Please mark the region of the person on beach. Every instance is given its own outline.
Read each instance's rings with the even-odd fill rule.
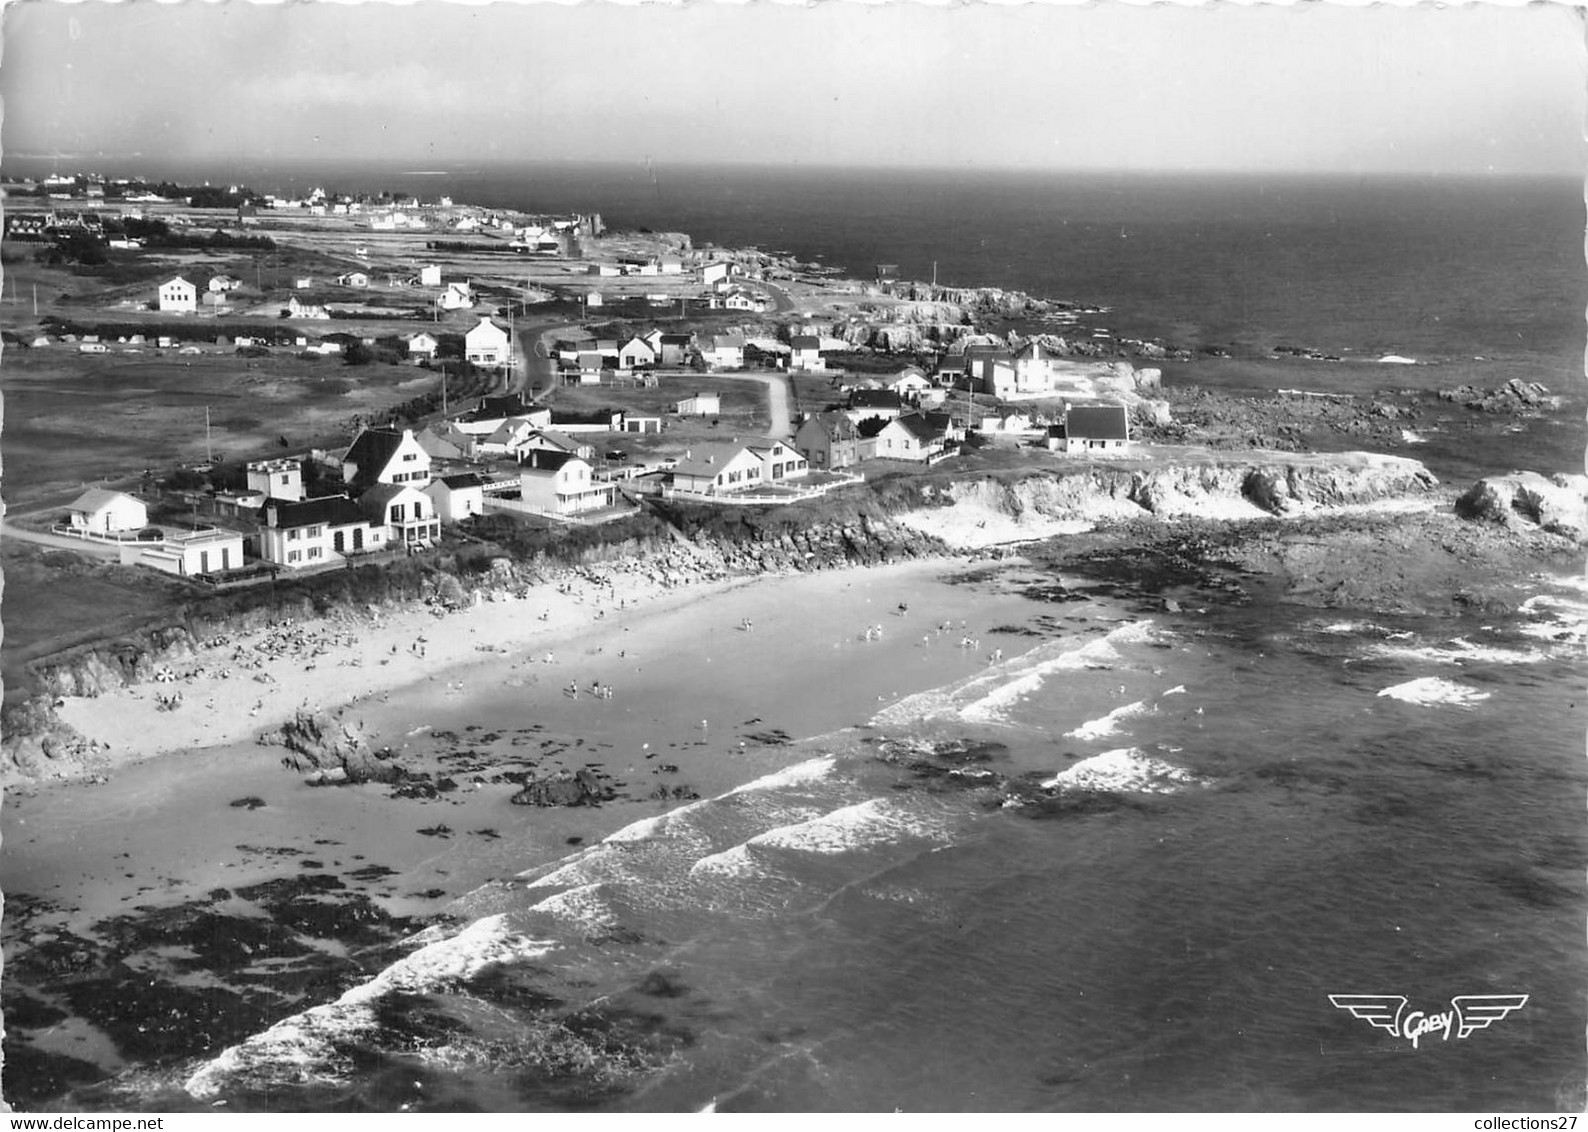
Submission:
[[[897,605],[897,614],[902,617],[908,613],[908,607],[907,603],[902,602]]]

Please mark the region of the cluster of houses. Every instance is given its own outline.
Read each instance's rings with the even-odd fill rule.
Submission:
[[[160,284],[157,290],[157,308],[163,312],[194,313],[202,306],[219,309],[229,305],[229,294],[242,286],[241,281],[224,274],[216,274],[209,279],[202,294],[197,286],[179,275]]]

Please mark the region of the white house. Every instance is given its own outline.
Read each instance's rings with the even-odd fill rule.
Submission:
[[[1091,452],[1126,451],[1130,445],[1129,415],[1125,406],[1118,404],[1101,404],[1089,406],[1076,406],[1067,408],[1063,423],[1048,428],[1047,445],[1049,449],[1068,453],[1083,451]]]
[[[431,498],[438,518],[443,522],[457,522],[472,516],[483,514],[484,481],[477,473],[463,473],[433,480],[423,491]]]
[[[647,340],[635,335],[621,346],[618,353],[620,368],[627,370],[645,366],[653,366],[657,360],[656,350]]]
[[[744,365],[744,339],[739,334],[714,336],[709,350],[704,352],[708,364],[717,369],[741,369]]]
[[[309,289],[312,285],[312,278],[307,276],[302,276],[294,278],[294,289]]]
[[[672,470],[672,484],[675,491],[704,495],[720,494],[760,485],[764,471],[762,459],[747,446],[729,443],[699,446],[688,451]]]
[[[881,458],[924,462],[944,450],[944,437],[941,431],[933,427],[920,414],[910,414],[889,419],[874,435],[861,442],[862,458]],[[861,425],[862,433],[870,430]]]
[[[71,504],[69,524],[75,530],[105,534],[113,534],[137,531],[148,524],[147,507],[141,500],[122,492],[93,488],[84,492]]]
[[[289,297],[287,308],[288,317],[294,319],[328,320],[331,316],[324,306],[301,303],[294,294]]]
[[[727,282],[731,277],[733,270],[733,264],[725,262],[713,262],[703,266],[701,272],[701,280],[703,284],[708,285]]]
[[[266,497],[290,502],[301,501],[304,497],[304,490],[301,460],[292,458],[251,462],[246,465],[247,482],[249,491],[262,493]]]
[[[465,356],[470,363],[490,367],[505,365],[509,362],[509,333],[496,325],[489,317],[481,317],[477,326],[465,335]]]
[[[683,269],[683,258],[673,253],[665,253],[659,257],[658,262],[660,273],[664,275],[674,275],[681,274]]]
[[[359,271],[340,274],[336,280],[339,285],[357,288],[367,288],[369,284],[369,278],[366,272]]]
[[[613,506],[616,489],[614,484],[594,482],[590,463],[570,453],[537,450],[530,453],[520,472],[520,499],[536,509],[549,514],[571,514]]]
[[[260,528],[261,558],[276,565],[296,569],[328,564],[349,555],[381,549],[386,543],[385,524],[371,525],[356,503],[344,496],[328,496],[294,502],[269,500],[264,507],[264,520]]]
[[[405,340],[408,354],[412,357],[431,359],[435,357],[439,344],[438,340],[427,332],[421,332],[410,336]]]
[[[430,287],[440,287],[442,282],[441,277],[441,269],[439,265],[430,264],[421,266],[419,274],[420,285]]]
[[[720,402],[720,395],[716,393],[703,393],[697,392],[693,397],[677,402],[675,411],[680,415],[689,416],[719,416],[721,411]]]
[[[440,523],[434,502],[421,486],[410,483],[387,483],[371,487],[358,497],[358,507],[372,525],[385,525],[388,541],[408,545],[427,545],[440,535]]]
[[[470,309],[475,304],[471,286],[467,283],[450,282],[446,284],[437,300],[437,305],[444,310]]]
[[[818,371],[824,369],[821,353],[821,343],[819,337],[807,335],[797,335],[790,338],[791,355],[790,364],[791,370],[806,372]]]
[[[178,576],[186,577],[228,570],[242,566],[244,562],[244,545],[242,533],[212,528],[203,530],[167,535],[158,542],[126,542],[121,548],[121,564],[147,567]]]
[[[431,480],[431,458],[415,437],[411,429],[404,429],[400,434],[394,430],[365,428],[359,435],[342,458],[343,481],[352,489],[361,490],[377,485],[410,485],[421,488]]]
[[[226,293],[241,287],[240,281],[228,275],[221,274],[211,277],[207,285],[209,293]]]
[[[197,309],[197,291],[194,285],[178,275],[161,284],[158,289],[158,307],[163,312],[195,313]]]

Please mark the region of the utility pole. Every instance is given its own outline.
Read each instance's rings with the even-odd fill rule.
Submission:
[[[206,405],[206,461],[212,464],[213,458],[211,440],[211,426],[210,407]]]

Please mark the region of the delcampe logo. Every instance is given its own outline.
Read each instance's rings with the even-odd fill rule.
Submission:
[[[1529,995],[1474,995],[1453,997],[1451,1011],[1432,1013],[1406,1012],[1407,997],[1392,995],[1362,995],[1343,994],[1329,996],[1331,1003],[1373,1026],[1410,1041],[1415,1050],[1422,1038],[1436,1035],[1448,1042],[1454,1029],[1456,1039],[1465,1039],[1476,1030],[1485,1029],[1527,1004]]]

